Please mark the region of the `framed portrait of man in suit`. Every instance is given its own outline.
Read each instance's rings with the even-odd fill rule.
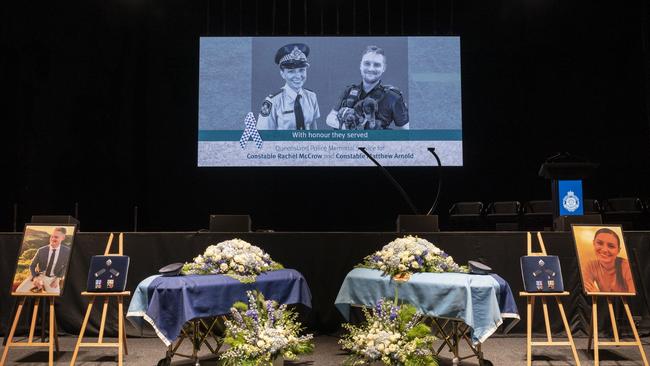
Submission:
[[[16,263],[16,268],[12,283],[11,293],[24,296],[45,294],[59,296],[63,294],[65,279],[67,273],[76,231],[76,225],[68,224],[26,224],[23,238]]]

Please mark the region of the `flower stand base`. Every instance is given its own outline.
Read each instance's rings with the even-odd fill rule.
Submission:
[[[272,365],[275,366],[283,366],[284,364],[284,358],[282,357],[279,357],[275,358]]]

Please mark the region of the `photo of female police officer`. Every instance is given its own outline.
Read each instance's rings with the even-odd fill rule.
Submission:
[[[267,96],[261,106],[257,121],[257,128],[261,130],[317,130],[317,123],[320,113],[316,93],[303,87],[307,79],[307,72],[309,65],[307,58],[310,52],[309,46],[303,43],[292,43],[280,47],[275,56],[275,62],[279,67],[280,75],[286,83],[278,91]]]

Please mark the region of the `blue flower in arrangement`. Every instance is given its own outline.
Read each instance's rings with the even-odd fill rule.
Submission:
[[[381,315],[382,310],[383,306],[383,299],[379,299],[375,307],[375,312],[380,315]]]
[[[246,311],[245,315],[255,320],[256,323],[259,320],[257,311],[253,309],[249,309],[251,310]]]
[[[313,351],[312,334],[300,335],[302,328],[301,324],[296,320],[297,314],[274,301],[265,299],[263,295],[256,291],[247,291],[248,303],[236,302],[231,309],[232,320],[225,320],[226,334],[223,342],[231,347],[220,355],[221,364],[227,366],[270,366],[275,359],[279,357],[291,360],[296,360],[298,355],[309,353]]]
[[[350,356],[345,360],[344,365],[354,366],[377,362],[392,366],[434,366],[439,365],[432,350],[435,337],[431,335],[431,329],[422,322],[424,316],[417,312],[415,307],[409,304],[396,305],[393,301],[381,299],[371,309],[363,308],[365,322],[359,326],[348,324],[342,325],[346,332],[339,342],[343,349],[350,352]]]
[[[391,306],[391,311],[389,319],[392,321],[395,320],[395,319],[397,315],[397,307],[395,306]]]

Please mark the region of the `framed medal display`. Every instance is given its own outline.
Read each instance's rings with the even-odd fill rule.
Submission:
[[[564,292],[563,280],[558,256],[523,256],[520,260],[521,268],[525,291],[528,292]]]
[[[125,291],[130,260],[129,256],[117,255],[98,255],[92,257],[89,270],[87,282],[87,292],[120,292]]]

